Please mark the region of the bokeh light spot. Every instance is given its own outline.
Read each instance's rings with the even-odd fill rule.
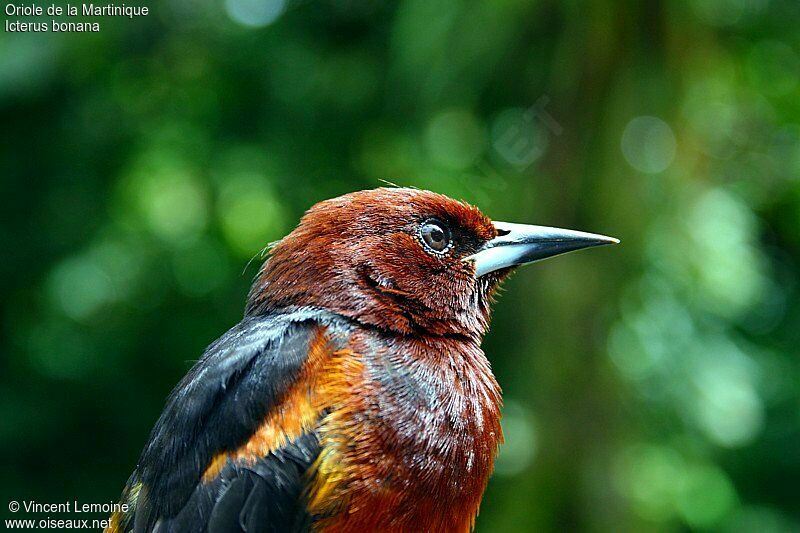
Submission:
[[[202,185],[187,165],[175,160],[168,154],[147,154],[131,175],[128,184],[135,203],[136,208],[148,228],[154,235],[171,244],[178,244],[198,237],[205,228],[208,218],[206,194]]]
[[[753,363],[733,345],[721,338],[705,344],[701,349],[705,356],[697,355],[695,367],[691,375],[699,393],[695,408],[700,426],[712,441],[719,445],[731,448],[744,446],[752,442],[762,431],[764,420],[764,407],[753,382],[752,373]]]
[[[675,514],[674,497],[685,470],[684,459],[671,447],[665,446],[638,444],[624,449],[616,461],[614,482],[617,488],[632,504],[635,511],[642,517],[656,521],[665,521]]]
[[[696,277],[697,288],[700,292],[699,304],[723,316],[736,317],[762,296],[766,285],[763,260],[753,245],[757,224],[751,212],[741,199],[722,188],[714,188],[697,197],[688,216],[684,218],[686,226],[685,230],[694,245],[686,260],[690,261]]]
[[[726,473],[714,465],[699,465],[690,467],[686,470],[682,485],[677,497],[677,507],[685,521],[692,527],[705,529],[713,527],[723,521],[732,510],[736,502],[736,494],[732,484]]]
[[[225,0],[225,6],[226,12],[232,20],[244,26],[256,28],[268,26],[278,19],[285,9],[286,5],[286,0]]]
[[[63,260],[52,272],[48,283],[50,296],[56,308],[60,310],[67,316],[79,322],[87,320],[107,303],[114,299],[114,287],[109,276],[91,257],[81,256]]]
[[[537,449],[537,433],[533,415],[525,405],[512,399],[508,399],[504,403],[502,425],[505,441],[500,450],[495,466],[495,473],[500,476],[515,476],[527,470],[534,460]]]
[[[265,177],[255,173],[244,172],[230,177],[221,187],[218,211],[224,236],[232,249],[241,257],[251,257],[270,242],[281,237],[284,227],[284,222],[288,217],[281,203],[271,190]]]
[[[639,116],[630,121],[624,130],[621,142],[622,152],[627,162],[635,169],[646,173],[659,173],[668,168],[674,160],[676,153],[676,141],[672,130],[668,124],[659,118],[650,116]]]

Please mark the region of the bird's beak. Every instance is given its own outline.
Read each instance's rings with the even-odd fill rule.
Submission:
[[[501,269],[521,265],[569,252],[589,247],[620,243],[618,239],[601,235],[571,230],[550,227],[498,222],[493,222],[498,232],[498,236],[484,244],[479,251],[463,260],[475,262],[476,278]]]

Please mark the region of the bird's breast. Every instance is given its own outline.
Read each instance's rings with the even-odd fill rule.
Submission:
[[[376,529],[448,531],[467,530],[471,527],[502,436],[499,423],[500,393],[487,361],[477,343],[450,339],[439,340],[381,337],[369,331],[354,335],[345,361],[339,361],[327,379],[327,390],[336,392],[320,427],[321,454],[317,466],[317,479],[312,492],[311,507],[319,516],[330,516],[321,522],[328,530]]]

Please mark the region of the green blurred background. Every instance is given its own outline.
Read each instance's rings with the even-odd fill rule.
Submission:
[[[0,363],[0,518],[8,518],[7,500],[104,502],[116,499],[172,386],[212,340],[238,321],[263,247],[291,230],[306,208],[319,200],[389,182],[427,188],[475,203],[495,219],[577,228],[621,237],[623,245],[575,254],[525,268],[507,283],[484,346],[505,392],[506,439],[478,521],[478,531],[682,531],[779,532],[800,530],[800,175],[800,4],[795,0],[572,1],[356,0],[170,0],[152,4],[150,17],[101,20],[101,33],[0,34],[0,144],[2,359]]]

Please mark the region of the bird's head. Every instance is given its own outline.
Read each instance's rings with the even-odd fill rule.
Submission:
[[[587,247],[618,242],[610,237],[554,228],[493,222],[475,207],[432,192],[405,188],[379,188],[349,194],[316,204],[305,215],[296,229],[274,245],[251,290],[248,301],[247,315],[258,314],[279,309],[310,306],[324,308],[370,326],[401,334],[460,335],[479,338],[488,326],[490,297],[501,280],[517,266],[555,255]]]

